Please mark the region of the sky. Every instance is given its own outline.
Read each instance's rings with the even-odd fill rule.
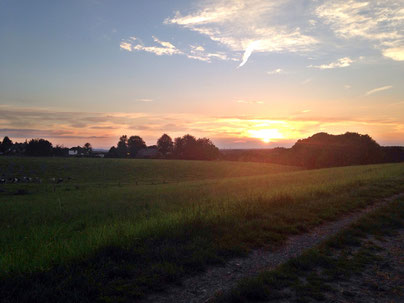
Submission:
[[[18,142],[33,138],[45,138],[54,143],[70,147],[90,142],[94,147],[107,148],[116,144],[120,135],[139,135],[151,146],[164,133],[177,137],[188,133],[198,137],[209,137],[220,148],[261,148],[292,145],[296,140],[323,131],[333,134],[340,134],[349,131],[368,134],[383,145],[404,145],[404,0],[187,0],[66,0],[0,0],[0,136],[8,136]]]

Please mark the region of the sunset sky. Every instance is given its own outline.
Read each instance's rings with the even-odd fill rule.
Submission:
[[[64,1],[0,0],[0,136],[7,135],[17,141],[40,137],[65,146],[81,145],[88,141],[95,147],[108,148],[116,143],[120,135],[140,135],[151,146],[163,132],[175,137],[189,133],[199,137],[209,137],[220,148],[239,148],[289,146],[298,139],[323,131],[336,134],[352,131],[370,135],[382,145],[404,145],[404,0],[365,1],[353,0],[133,0],[74,0]]]

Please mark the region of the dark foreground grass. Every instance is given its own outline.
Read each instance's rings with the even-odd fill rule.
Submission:
[[[249,176],[301,170],[297,167],[265,163],[232,162],[228,161],[199,161],[175,160],[110,159],[84,158],[45,158],[23,157],[0,157],[0,177],[36,177],[41,178],[44,183],[48,183],[51,178],[72,178],[72,182],[82,184],[92,184],[96,183],[107,184],[140,184],[181,182],[185,181]]]
[[[351,276],[358,275],[365,269],[382,259],[377,253],[383,249],[367,239],[371,236],[381,239],[387,236],[391,236],[404,227],[404,199],[401,198],[391,202],[386,206],[366,216],[350,227],[317,247],[310,250],[301,256],[293,259],[275,270],[262,273],[258,277],[244,280],[230,293],[218,298],[216,302],[251,302],[262,301],[266,302],[284,300],[290,302],[302,302],[323,301],[327,299],[327,294],[340,291],[333,287],[336,282],[349,281]],[[349,302],[353,294],[349,292],[344,292],[345,299]]]
[[[288,173],[264,176],[222,179],[147,186],[97,184],[81,186],[74,190],[65,190],[74,186],[69,184],[54,188],[50,185],[43,184],[31,189],[32,195],[11,195],[12,188],[6,188],[0,208],[1,228],[7,232],[0,235],[1,246],[0,257],[0,298],[6,302],[131,302],[152,291],[159,291],[171,283],[177,283],[183,276],[197,273],[210,264],[219,264],[232,257],[246,254],[250,248],[266,246],[271,249],[282,243],[289,235],[303,232],[325,221],[332,220],[348,212],[367,205],[376,200],[404,190],[404,165],[395,165],[352,167]]]

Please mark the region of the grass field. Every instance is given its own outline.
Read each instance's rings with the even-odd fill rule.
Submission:
[[[0,188],[0,295],[4,302],[55,302],[132,301],[151,291],[159,290],[187,275],[202,270],[209,264],[218,264],[231,257],[246,254],[250,248],[264,246],[270,248],[280,244],[288,235],[303,232],[325,221],[335,219],[345,213],[366,205],[375,200],[404,190],[404,164],[395,164],[349,167],[304,171],[291,167],[257,163],[102,159],[55,159],[0,158],[0,175],[16,177],[40,177],[44,181],[39,184],[4,184]],[[54,184],[50,178],[65,178],[61,184]]]
[[[403,281],[395,283],[394,279],[400,279],[399,275],[391,276],[391,260],[383,258],[381,252],[386,249],[386,238],[391,237],[404,228],[404,198],[394,200],[387,205],[363,218],[351,226],[330,239],[314,248],[309,250],[301,256],[293,259],[272,271],[263,272],[256,277],[242,281],[230,293],[217,298],[216,303],[267,302],[330,302],[367,302],[371,301],[378,302],[401,302],[404,288]],[[393,280],[393,288],[387,289],[377,280],[369,284],[363,274],[367,270],[367,274],[386,280]],[[342,285],[351,285],[356,283],[361,285],[361,291],[355,294],[348,290],[341,291]],[[379,292],[388,298],[381,299],[374,296]],[[363,292],[364,286],[370,286],[369,290]],[[343,296],[339,300],[335,300],[336,295]],[[380,263],[374,268],[369,268],[376,263]]]

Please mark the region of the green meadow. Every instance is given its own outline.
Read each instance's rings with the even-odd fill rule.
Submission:
[[[0,184],[0,296],[4,302],[97,302],[127,302],[139,299],[151,292],[158,291],[186,276],[202,271],[209,265],[221,264],[231,257],[246,255],[249,250],[258,247],[276,248],[290,235],[304,232],[315,226],[367,205],[378,199],[404,191],[404,164],[388,164],[312,170],[302,170],[295,167],[258,163],[213,161],[147,160],[59,158],[22,158],[2,157],[0,161],[0,177],[41,178],[41,183]],[[64,179],[58,184],[53,180]]]

